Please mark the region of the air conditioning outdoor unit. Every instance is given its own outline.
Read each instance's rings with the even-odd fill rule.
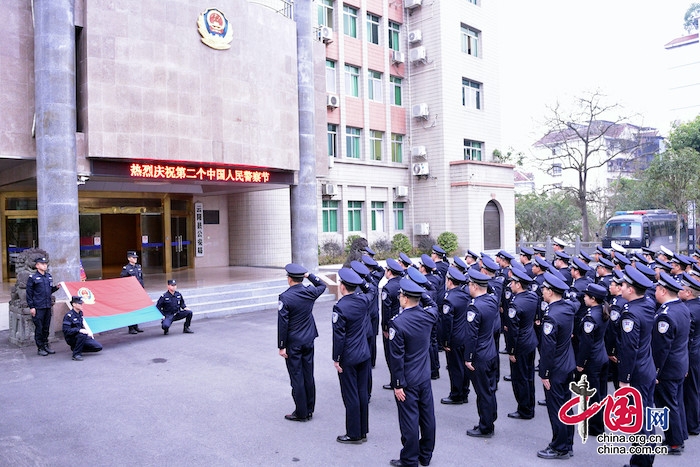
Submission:
[[[396,197],[407,197],[408,195],[408,187],[406,186],[397,186],[395,189]]]
[[[392,50],[392,54],[391,59],[392,57],[392,62],[397,63],[404,63],[405,61],[405,57],[403,52],[395,50]]]
[[[337,185],[331,183],[327,183],[322,185],[322,195],[331,196],[335,196],[337,193]]]
[[[413,163],[412,166],[412,171],[413,175],[418,176],[427,176],[429,173],[429,167],[427,162],[422,162],[418,163]]]
[[[427,104],[425,103],[419,103],[421,104],[416,104],[412,106],[412,109],[411,114],[412,118],[427,118],[429,114],[429,109]]]
[[[414,224],[414,234],[417,235],[428,235],[430,234],[429,223],[416,223],[418,224]]]
[[[426,147],[424,146],[413,146],[411,149],[411,155],[414,157],[425,157],[427,154]]]
[[[422,34],[421,30],[413,30],[415,31],[410,31],[408,35],[408,39],[409,43],[414,43],[421,42],[422,40]]]
[[[421,46],[412,49],[411,48],[409,53],[410,61],[412,62],[426,61],[426,51],[425,47]]]
[[[333,41],[333,32],[332,28],[326,26],[322,26],[319,30],[319,39],[323,41],[324,43],[328,43]]]
[[[339,99],[338,95],[330,93],[328,93],[327,96],[327,107],[332,108],[337,108],[339,105]]]
[[[407,9],[413,9],[418,7],[422,5],[422,0],[404,0],[404,7]]]

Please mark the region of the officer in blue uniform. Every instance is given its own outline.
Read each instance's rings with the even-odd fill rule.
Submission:
[[[466,262],[459,257],[458,256],[454,256],[453,258],[452,265],[459,270],[462,274],[466,274],[469,267]]]
[[[370,353],[370,369],[368,372],[368,381],[367,385],[368,393],[368,400],[370,400],[373,386],[372,369],[376,360],[376,339],[378,334],[379,318],[379,301],[377,285],[372,281],[374,280],[368,267],[358,261],[352,261],[350,265],[352,270],[361,278],[363,282],[360,287],[368,302],[367,312],[368,316],[366,333],[367,333],[368,346]]]
[[[356,293],[358,287],[366,283],[353,269],[343,268],[337,272],[340,279],[339,290],[342,296],[334,306],[332,314],[333,344],[332,356],[339,378],[341,394],[346,411],[346,433],[336,438],[339,443],[359,444],[366,440],[368,429],[368,385],[370,370],[370,355],[367,334],[369,327],[368,309],[371,298],[362,293]]]
[[[579,375],[586,375],[590,388],[595,388],[597,392],[589,398],[591,404],[599,402],[607,396],[608,364],[609,360],[605,346],[605,336],[609,320],[608,304],[605,302],[608,292],[602,285],[590,283],[585,290],[583,300],[588,311],[582,318],[578,328],[574,330],[578,337],[579,345],[576,355],[576,364]],[[590,436],[596,436],[604,433],[603,411],[602,410],[589,419],[589,432]]]
[[[57,291],[59,287],[54,285],[52,276],[48,271],[48,260],[44,257],[35,258],[35,265],[36,271],[28,277],[26,287],[26,300],[35,328],[35,341],[38,355],[45,356],[51,354],[55,354],[48,341],[50,332],[50,325],[52,313],[52,294]]]
[[[614,268],[614,264],[609,260],[601,256],[596,269],[596,283],[601,285],[607,289],[609,288],[610,281],[612,280],[612,272]]]
[[[399,314],[400,308],[399,296],[400,290],[400,280],[404,274],[404,269],[395,259],[391,258],[386,260],[387,267],[385,273],[387,280],[382,289],[381,296],[381,323],[383,338],[384,354],[389,367],[389,354],[388,350],[389,338],[389,325],[392,318]],[[391,382],[382,386],[385,389],[389,390],[393,389]]]
[[[137,264],[138,258],[137,251],[127,251],[127,257],[128,263],[123,267],[119,277],[127,277],[132,276],[137,279],[141,286],[145,288],[141,264]],[[138,324],[128,326],[128,330],[129,334],[136,334],[144,331],[139,328]]]
[[[574,320],[574,335],[572,338],[572,343],[575,355],[578,353],[579,337],[577,332],[580,327],[581,321],[588,311],[588,307],[584,302],[584,293],[591,281],[587,274],[590,268],[578,257],[574,257],[572,263],[570,271],[573,282],[567,294],[567,297],[578,301],[579,305]],[[607,296],[607,288],[606,293]]]
[[[569,263],[571,259],[570,255],[563,251],[556,251],[555,256],[553,262],[554,267],[560,272],[565,279],[565,283],[570,287],[572,285],[573,281],[569,267]]]
[[[466,264],[468,265],[469,269],[476,269],[478,272],[480,269],[479,261],[479,254],[471,250],[467,250],[467,252],[464,259]]]
[[[390,465],[397,466],[429,465],[435,444],[436,427],[430,373],[430,362],[429,351],[431,330],[437,320],[437,310],[433,308],[423,309],[419,304],[424,289],[409,279],[404,277],[400,282],[400,292],[399,299],[403,311],[391,320],[388,327],[389,364],[397,406],[402,445],[400,458],[391,460]]]
[[[656,300],[661,305],[656,314],[652,337],[652,352],[656,369],[656,378],[655,399],[656,407],[669,407],[669,421],[668,428],[665,432],[664,444],[669,447],[669,454],[680,455],[685,440],[686,422],[684,414],[683,397],[683,382],[688,371],[688,340],[690,329],[690,313],[686,305],[678,299],[678,293],[683,286],[667,273],[661,273],[656,289]]]
[[[534,329],[534,322],[539,304],[539,299],[536,293],[529,288],[533,281],[525,270],[513,269],[511,280],[509,285],[513,294],[508,306],[507,313],[509,321],[506,332],[506,349],[508,353],[510,362],[512,388],[517,404],[517,411],[508,414],[508,418],[523,419],[530,419],[534,418],[535,402],[534,370],[535,350],[537,346],[537,339]]]
[[[678,294],[690,311],[690,327],[688,348],[689,366],[687,377],[685,378],[683,391],[687,428],[689,435],[696,436],[700,434],[700,297],[700,283],[697,278],[685,272],[682,279],[683,290]]]
[[[654,401],[654,392],[656,372],[652,355],[651,338],[654,325],[655,305],[645,295],[647,289],[652,286],[652,282],[643,274],[635,268],[628,266],[624,269],[622,288],[622,296],[627,302],[620,317],[621,323],[620,341],[618,345],[618,374],[620,387],[627,387],[632,386],[640,392],[644,411],[648,407],[653,407]],[[643,455],[635,454],[630,457],[630,465],[641,466],[652,466],[654,459],[654,455]],[[650,433],[643,428],[640,434],[646,435]]]
[[[612,381],[615,389],[619,389],[618,364],[618,345],[620,341],[621,326],[620,328],[621,319],[620,319],[624,306],[628,301],[622,297],[622,284],[624,281],[624,272],[617,270],[614,274],[613,280],[610,282],[609,291],[610,318],[605,336],[605,345],[609,360],[608,369],[608,381]]]
[[[534,278],[534,273],[532,272],[532,268],[534,263],[532,259],[535,253],[533,249],[528,247],[522,247],[520,251],[520,261],[523,265],[527,274],[532,278]]]
[[[440,400],[441,404],[456,405],[468,402],[469,386],[469,375],[464,364],[464,346],[466,338],[466,322],[467,310],[471,301],[471,297],[463,287],[467,280],[464,274],[456,268],[452,267],[448,269],[446,285],[447,291],[445,295],[442,310],[443,332],[444,338],[442,345],[445,351],[448,373],[450,381],[450,392],[448,396]]]
[[[572,302],[562,298],[570,287],[550,272],[544,274],[544,281],[541,287],[543,300],[548,303],[548,310],[543,319],[539,368],[539,374],[545,390],[546,405],[553,434],[551,443],[544,449],[537,452],[538,457],[546,459],[565,459],[570,457],[573,445],[574,426],[562,423],[558,415],[558,411],[570,398],[569,382],[573,380],[573,373],[576,365],[571,342],[576,305]]]
[[[384,268],[377,263],[372,256],[367,255],[363,255],[360,260],[370,269],[373,281],[377,286],[384,276],[385,272]]]
[[[177,284],[175,279],[169,279],[167,282],[167,290],[158,300],[156,307],[164,317],[161,322],[161,326],[165,335],[169,334],[169,329],[174,321],[185,319],[183,333],[194,333],[190,328],[193,312],[186,306],[183,295],[177,289]]]
[[[465,364],[470,373],[470,378],[477,396],[477,409],[479,417],[479,423],[473,428],[467,431],[467,436],[491,438],[494,433],[494,424],[497,418],[497,407],[496,394],[499,360],[493,335],[497,325],[499,314],[499,304],[496,295],[486,292],[491,278],[482,272],[471,270],[468,275],[469,281],[469,292],[472,299],[468,308],[466,317]]]
[[[72,296],[70,304],[72,308],[64,316],[62,324],[62,331],[66,342],[72,350],[72,359],[76,361],[83,361],[82,352],[98,352],[102,350],[102,345],[94,339],[93,333],[84,321],[82,309],[83,303],[82,297],[78,296]]]
[[[311,419],[315,405],[315,384],[313,372],[314,362],[314,341],[318,334],[313,314],[313,308],[315,301],[326,291],[326,285],[315,275],[309,272],[303,267],[293,262],[285,266],[289,288],[279,295],[278,306],[278,343],[279,355],[285,358],[286,365],[289,375],[292,388],[292,394],[295,404],[295,409],[293,413],[285,415],[285,419],[293,421],[305,421]],[[308,278],[313,285],[307,286],[303,284],[304,278]]]

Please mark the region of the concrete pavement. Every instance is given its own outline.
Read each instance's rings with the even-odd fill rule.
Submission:
[[[286,421],[282,417],[293,410],[291,390],[283,359],[277,355],[276,343],[277,310],[215,318],[194,318],[192,335],[181,334],[181,322],[175,322],[167,337],[154,322],[143,334],[129,335],[124,328],[97,336],[105,349],[99,354],[86,354],[83,362],[71,361],[69,347],[62,341],[52,344],[57,354],[40,358],[33,347],[17,348],[8,343],[6,330],[0,333],[0,466],[65,466],[82,465],[107,466],[229,466],[234,465],[385,466],[391,458],[398,458],[401,447],[394,393],[380,388],[389,378],[383,355],[379,354],[374,376],[374,389],[370,407],[370,431],[367,444],[342,446],[334,438],[344,432],[344,413],[337,376],[331,361],[330,315],[333,302],[317,303],[315,314],[320,335],[316,342],[317,405],[312,422],[303,423]],[[574,466],[620,466],[627,462],[627,456],[599,456],[595,438],[585,444],[575,435],[575,457],[562,462],[539,460],[535,453],[547,445],[552,436],[545,408],[537,407],[536,418],[527,422],[505,417],[516,407],[509,383],[501,382],[498,394],[499,414],[494,438],[483,440],[466,437],[465,431],[477,423],[475,395],[471,392],[469,405],[443,406],[438,401],[449,393],[449,382],[441,353],[441,379],[433,381],[437,426],[437,444],[431,466],[545,466],[550,464]],[[693,438],[686,442],[686,452],[680,457],[657,458],[656,466],[694,465],[700,453],[700,440]],[[501,354],[501,374],[507,374],[507,358]],[[538,384],[538,398],[542,398],[542,387]]]

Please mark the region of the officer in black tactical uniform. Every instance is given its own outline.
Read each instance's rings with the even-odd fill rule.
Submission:
[[[136,251],[128,251],[127,254],[128,263],[123,267],[119,277],[126,277],[131,276],[136,277],[141,286],[145,288],[144,283],[142,269],[141,265],[137,263],[138,259],[138,255]],[[136,334],[144,331],[139,328],[138,324],[128,326],[128,330],[129,334]]]
[[[35,341],[39,355],[44,356],[56,353],[51,348],[48,341],[50,330],[50,326],[52,311],[52,294],[58,290],[59,286],[54,286],[51,274],[47,271],[48,265],[48,260],[44,257],[35,258],[36,268],[36,272],[32,273],[27,279],[26,292],[26,299],[35,328]]]
[[[72,359],[76,361],[83,361],[82,352],[98,352],[102,350],[102,345],[94,339],[93,334],[88,325],[84,322],[82,309],[83,303],[82,297],[78,296],[72,296],[71,303],[72,309],[67,312],[64,316],[62,325],[62,329],[65,340],[72,350]]]
[[[167,335],[170,327],[174,321],[185,319],[183,333],[194,333],[190,328],[193,313],[186,305],[183,297],[180,292],[176,290],[177,286],[176,279],[168,279],[167,284],[168,290],[160,297],[156,305],[158,309],[164,317],[161,326],[165,335]]]

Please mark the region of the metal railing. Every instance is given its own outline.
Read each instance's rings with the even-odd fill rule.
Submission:
[[[249,3],[258,4],[267,7],[288,18],[293,19],[293,0],[248,0]]]
[[[576,255],[582,251],[590,254],[594,252],[597,246],[602,244],[599,242],[582,242],[578,236],[577,236],[574,242],[565,249],[571,256]],[[546,254],[546,258],[552,258],[554,254],[554,251],[552,247],[553,242],[550,236],[547,236],[546,241],[534,242],[526,242],[522,238],[518,244],[518,253],[522,247],[529,247],[531,248],[536,246],[541,248],[545,248],[547,252]],[[574,250],[570,250],[572,246]]]

